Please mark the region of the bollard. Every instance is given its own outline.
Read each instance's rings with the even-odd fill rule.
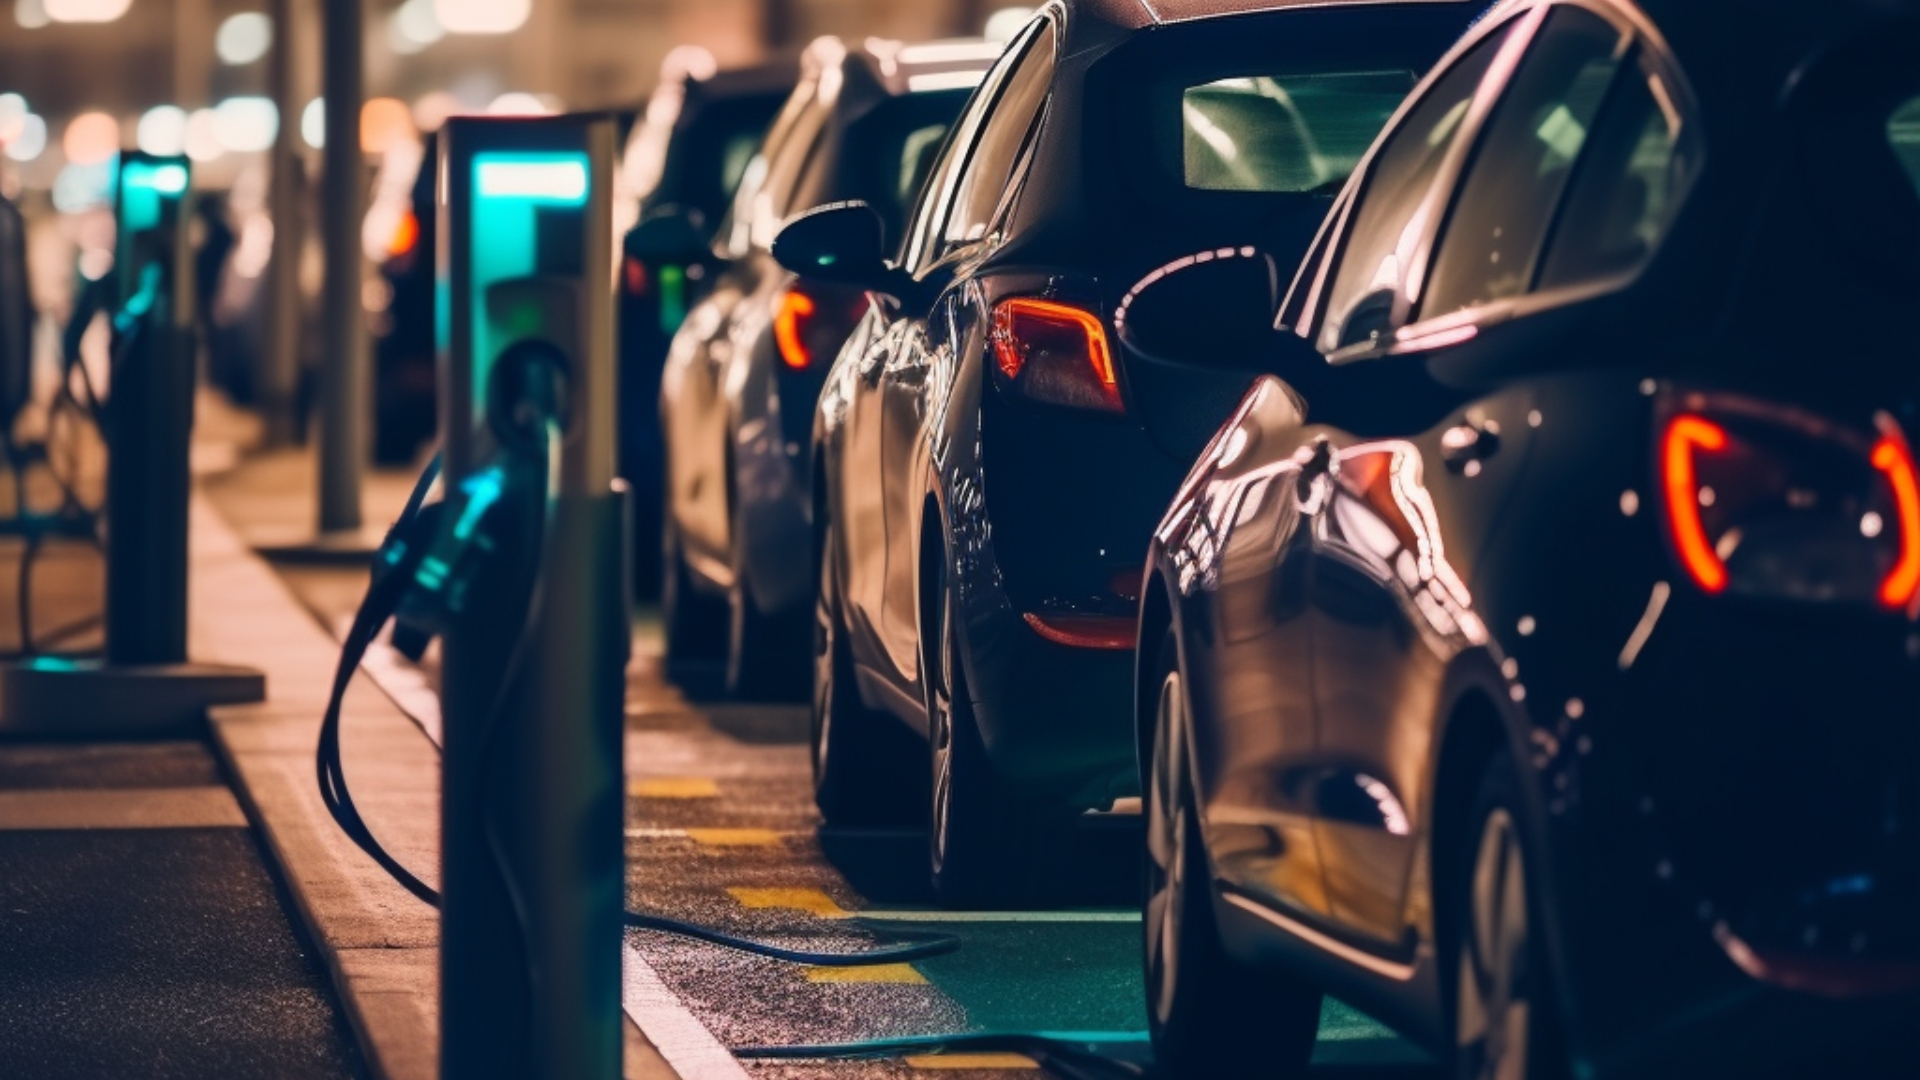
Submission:
[[[125,153],[119,160],[116,179],[116,268],[103,306],[113,316],[112,372],[101,424],[108,448],[105,661],[43,656],[0,668],[0,732],[72,735],[159,733],[189,729],[203,722],[207,706],[264,700],[264,676],[250,669],[187,663],[187,593],[189,469],[196,345],[190,252],[183,233],[191,175],[187,158]]]
[[[615,135],[611,118],[571,116],[533,119],[452,118],[440,140],[438,294],[443,459],[449,491],[525,449],[503,444],[502,426],[538,404],[509,366],[529,359],[558,366],[558,415],[564,433],[548,470],[544,514],[525,514],[489,535],[485,577],[460,590],[442,642],[443,787],[442,791],[441,1076],[616,1078],[621,1068],[620,971],[624,875],[622,730],[628,626],[624,492],[616,487],[610,192]]]

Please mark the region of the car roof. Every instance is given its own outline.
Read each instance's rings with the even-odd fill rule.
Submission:
[[[1214,17],[1298,7],[1320,7],[1362,3],[1433,3],[1447,0],[1063,0],[1063,6],[1072,14],[1081,14],[1123,29],[1137,29]]]
[[[872,37],[856,40],[822,36],[803,50],[800,63],[803,76],[816,76],[822,69],[838,65],[845,74],[858,74],[889,97],[930,90],[971,87],[1002,53],[1003,44],[980,38],[957,38],[911,43]]]

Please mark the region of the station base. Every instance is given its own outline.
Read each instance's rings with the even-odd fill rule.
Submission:
[[[137,737],[193,733],[204,726],[208,707],[265,701],[265,676],[259,670],[235,666],[193,663],[113,667],[98,659],[42,658],[0,666],[0,737]]]

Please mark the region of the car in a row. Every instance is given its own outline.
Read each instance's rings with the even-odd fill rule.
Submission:
[[[950,904],[1017,904],[1076,814],[1142,795],[1146,1009],[1158,1059],[1183,1077],[1304,1076],[1325,994],[1380,1016],[1464,1078],[1912,1075],[1920,1051],[1920,473],[1908,435],[1920,422],[1920,346],[1899,328],[1920,287],[1920,11],[1911,0],[1763,0],[1736,13],[1678,0],[1504,0],[1500,3],[1052,0],[1012,42],[955,118],[916,199],[870,208],[859,195],[788,201],[764,254],[790,272],[748,314],[773,325],[784,290],[838,290],[856,300],[800,441],[784,383],[778,423],[736,428],[707,473],[671,461],[670,524],[715,514],[714,489],[776,491],[788,502],[755,544],[811,563],[815,796],[831,825],[925,818],[936,891]],[[767,662],[807,641],[789,622],[755,642]],[[791,689],[739,677],[756,669],[728,652],[736,695]],[[662,415],[688,407],[668,380]]]

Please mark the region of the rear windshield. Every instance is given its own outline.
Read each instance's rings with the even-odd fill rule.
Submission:
[[[1920,198],[1920,95],[1916,95],[1897,105],[1892,111],[1886,123],[1886,138],[1897,160]]]
[[[1337,189],[1358,163],[1374,139],[1418,79],[1412,67],[1393,70],[1245,76],[1219,79],[1186,88],[1182,97],[1183,179],[1189,189],[1261,192],[1302,192]]]

